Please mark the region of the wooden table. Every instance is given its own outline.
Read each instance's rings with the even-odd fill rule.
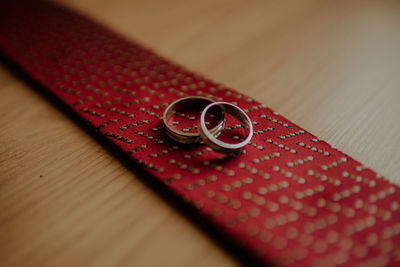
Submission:
[[[90,16],[109,27],[206,76],[230,86],[267,104],[311,132],[395,182],[400,181],[400,131],[400,5],[398,1],[321,1],[315,0],[293,1],[201,1],[61,0],[60,2]],[[97,266],[236,266],[237,262],[194,225],[161,198],[118,161],[115,157],[35,91],[17,78],[4,67],[0,67],[0,266]]]

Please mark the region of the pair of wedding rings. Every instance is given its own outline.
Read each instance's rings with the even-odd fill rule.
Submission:
[[[163,116],[163,125],[168,136],[179,143],[188,144],[194,144],[203,142],[214,150],[218,152],[229,154],[236,153],[241,150],[244,146],[250,142],[253,132],[252,122],[244,111],[235,105],[227,102],[216,102],[213,100],[205,97],[197,96],[189,96],[177,100],[171,103],[165,110]],[[218,136],[225,130],[226,114],[229,114],[238,120],[246,132],[245,136],[241,138],[236,138],[240,141],[236,143],[231,143],[220,140]],[[193,121],[193,129],[198,130],[195,132],[187,132],[180,130],[178,130],[174,127],[177,122],[173,121],[173,117],[177,115],[183,117],[187,117]],[[194,116],[185,115],[181,112],[189,108],[202,113],[197,124]],[[211,124],[206,118],[211,118],[215,121],[210,130],[207,126]]]

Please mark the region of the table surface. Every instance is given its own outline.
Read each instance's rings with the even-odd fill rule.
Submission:
[[[112,29],[205,76],[234,88],[264,103],[314,134],[395,182],[400,183],[400,52],[400,1],[321,1],[315,0],[293,1],[221,1],[89,0],[58,0],[58,2],[84,13]],[[26,84],[0,64],[0,266],[11,266],[237,266],[238,262],[139,179],[102,146]]]

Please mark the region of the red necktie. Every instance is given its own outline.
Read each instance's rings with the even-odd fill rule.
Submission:
[[[293,266],[400,266],[400,239],[399,188],[348,156],[330,146],[255,100],[186,70],[84,18],[49,3],[9,1],[2,4],[0,15],[0,51],[52,94],[61,100],[132,159],[184,200],[190,203],[225,235],[265,262]],[[254,136],[245,153],[232,157],[225,157],[204,146],[186,147],[172,142],[163,132],[160,119],[165,108],[171,101],[188,95],[200,95],[233,103],[244,109],[254,123]]]

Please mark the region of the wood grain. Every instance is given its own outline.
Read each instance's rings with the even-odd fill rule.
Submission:
[[[234,88],[263,102],[319,137],[382,174],[392,181],[399,183],[400,171],[400,88],[400,18],[398,1],[319,1],[315,0],[293,1],[195,1],[63,0],[59,2],[86,14],[130,39],[136,40],[188,68]],[[236,261],[144,184],[112,155],[45,99],[17,78],[4,67],[0,67],[0,239],[0,266],[236,266]]]

